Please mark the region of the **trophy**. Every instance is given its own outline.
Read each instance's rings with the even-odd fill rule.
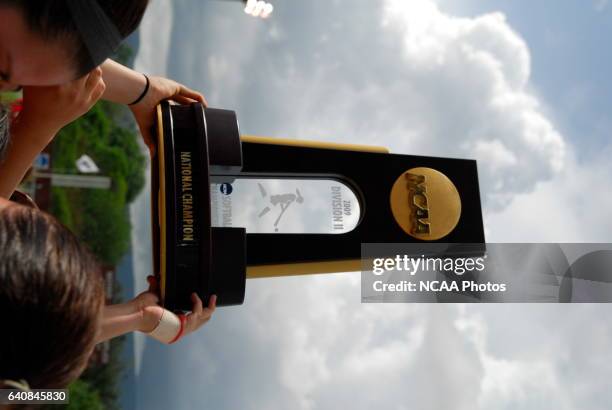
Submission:
[[[206,305],[209,296],[216,293],[219,306],[244,303],[246,278],[357,271],[361,271],[361,243],[437,243],[476,244],[473,248],[462,246],[450,253],[474,254],[483,252],[484,234],[476,162],[472,160],[391,154],[385,147],[379,147],[240,135],[237,118],[233,111],[203,107],[200,103],[184,106],[164,102],[157,107],[157,150],[152,162],[152,216],[154,268],[159,277],[161,301],[166,308],[174,310],[191,310],[190,294],[196,291]]]

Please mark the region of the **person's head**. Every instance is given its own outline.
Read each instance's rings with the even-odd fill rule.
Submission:
[[[120,40],[126,37],[138,27],[149,0],[0,0],[0,90],[19,85],[55,85],[65,83],[86,74],[98,65],[113,52]]]
[[[40,211],[0,199],[0,319],[3,329],[0,339],[0,380],[25,380],[31,388],[59,388],[64,387],[79,376],[85,367],[94,345],[100,324],[102,308],[104,303],[104,290],[100,268],[94,258],[77,240],[74,235],[52,217]]]

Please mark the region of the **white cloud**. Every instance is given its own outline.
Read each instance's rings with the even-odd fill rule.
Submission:
[[[417,137],[427,140],[426,149],[445,155],[476,157],[479,161],[480,176],[485,198],[491,200],[490,205],[502,205],[499,200],[520,192],[530,191],[538,180],[547,179],[560,170],[565,158],[565,142],[540,109],[540,102],[529,92],[530,58],[528,48],[520,36],[512,30],[501,13],[492,13],[473,18],[456,18],[442,13],[432,1],[410,2],[387,1],[384,24],[391,31],[403,37],[403,63],[406,76],[402,81],[412,92],[408,97],[416,100],[411,106],[419,115],[409,122],[398,121],[403,129],[426,129]],[[403,151],[409,147],[422,145],[413,137],[409,144],[399,145]],[[396,116],[401,119],[401,112],[396,112]]]
[[[612,237],[612,223],[606,215],[612,207],[612,192],[609,177],[612,173],[612,167],[609,160],[612,149],[612,145],[601,151],[598,155],[579,162],[571,156],[561,172],[554,179],[539,184],[534,192],[516,195],[510,206],[499,212],[491,212],[485,215],[485,224],[488,228],[488,241],[493,242],[594,242],[609,243]]]
[[[507,167],[515,165],[518,161],[514,153],[507,148],[500,140],[485,140],[477,140],[474,145],[474,152],[477,157],[484,158],[489,158],[491,163],[490,167],[495,170],[495,169]],[[498,189],[502,189],[504,184],[500,184]]]
[[[528,47],[520,36],[510,27],[503,14],[496,12],[472,18],[459,18],[444,14],[432,0],[407,2],[388,0],[379,8],[361,7],[345,11],[345,5],[329,5],[329,16],[320,16],[314,4],[297,7],[303,21],[316,20],[318,24],[296,24],[289,20],[289,10],[279,9],[272,31],[283,33],[270,40],[259,30],[236,27],[236,39],[249,38],[259,32],[261,40],[243,48],[231,46],[229,50],[214,50],[207,58],[211,71],[205,87],[216,97],[237,108],[243,128],[250,132],[315,139],[323,139],[387,145],[393,152],[478,159],[483,196],[487,204],[499,208],[505,206],[512,195],[532,191],[539,181],[548,180],[561,170],[566,160],[566,142],[543,112],[541,101],[529,90],[530,58]],[[233,79],[225,86],[219,73],[242,80],[237,87]]]

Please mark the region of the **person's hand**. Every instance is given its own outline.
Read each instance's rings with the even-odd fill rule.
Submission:
[[[148,290],[141,293],[129,302],[132,304],[133,311],[144,311],[146,307],[151,307],[158,306],[159,302],[158,289],[157,281],[154,276],[151,275],[146,278],[149,285]]]
[[[18,121],[45,131],[42,135],[54,135],[62,128],[90,110],[102,95],[105,89],[101,69],[97,68],[81,78],[62,85],[41,87],[29,86],[23,88],[23,109],[19,116]]]
[[[208,306],[204,308],[201,300],[196,293],[192,293],[191,298],[193,305],[192,312],[187,315],[183,336],[184,335],[191,333],[195,331],[208,322],[211,318],[216,308],[216,302],[217,298],[216,295],[212,295],[209,300]]]
[[[140,331],[147,333],[151,332],[158,324],[163,312],[163,308],[159,304],[158,288],[157,281],[154,276],[148,276],[147,279],[150,288],[146,291],[141,293],[129,302],[131,306],[130,310],[141,313],[141,319],[139,327],[138,327]]]
[[[155,276],[148,276],[149,290],[140,294],[132,301],[137,309],[143,313],[143,320],[139,330],[149,333],[156,327],[160,320],[164,309],[158,305],[159,299],[157,295],[158,291],[158,284]],[[216,307],[216,295],[211,295],[208,306],[205,309],[201,300],[198,295],[194,292],[191,296],[193,304],[192,312],[187,314],[184,328],[182,336],[194,332],[205,324],[211,319]]]
[[[155,110],[157,105],[164,100],[170,100],[180,104],[189,104],[195,102],[200,102],[206,107],[207,103],[203,95],[196,91],[190,89],[183,85],[172,80],[161,77],[149,77],[150,84],[149,89],[145,97],[137,104],[129,106],[138,124],[145,143],[149,148],[152,155],[155,151],[155,142],[152,135],[152,130],[155,120]]]

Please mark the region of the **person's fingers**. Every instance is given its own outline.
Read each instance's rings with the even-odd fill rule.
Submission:
[[[181,96],[190,98],[194,100],[203,103],[205,107],[206,106],[208,105],[207,102],[202,94],[194,90],[188,88],[184,86],[181,86],[179,94]]]
[[[89,110],[104,93],[106,86],[102,79],[102,70],[98,67],[85,76],[70,84],[72,98],[85,110]]]
[[[153,128],[154,124],[153,118],[154,116],[154,110],[137,105],[130,108],[135,119],[138,125],[143,141],[149,149],[151,157],[155,156],[156,149],[154,137],[153,138],[154,132]]]
[[[202,315],[202,319],[204,319],[206,323],[212,316],[216,308],[217,295],[212,295],[209,300],[209,302],[208,306],[204,309],[203,310]]]
[[[141,311],[149,306],[155,306],[159,304],[160,299],[157,294],[150,291],[145,291],[140,294],[134,299],[135,307],[135,311]]]
[[[211,313],[215,311],[216,307],[217,297],[216,295],[212,295],[209,300],[209,303],[207,309],[211,311]]]
[[[186,330],[187,333],[193,332],[209,321],[215,309],[216,303],[216,296],[211,296],[208,307],[203,308],[202,301],[196,293],[193,293],[191,298],[194,305],[191,313],[187,315]]]
[[[149,139],[144,138],[144,141],[148,148],[149,149],[151,158],[152,158],[155,156],[156,152],[156,146],[154,142],[153,142]]]
[[[92,73],[92,71],[84,76],[70,82],[57,86],[56,89],[58,101],[71,102],[77,104],[76,107],[87,106],[87,101],[83,101],[83,95],[88,95],[89,92],[87,87]],[[51,90],[51,87],[43,87],[49,90]],[[41,86],[39,89],[44,89]]]
[[[89,72],[83,76],[65,84],[61,85],[62,88],[67,89],[73,88],[74,89],[81,89],[87,86],[88,81],[90,81],[90,79],[92,72]]]
[[[192,314],[195,315],[200,316],[203,312],[203,305],[201,300],[196,292],[192,293],[191,297],[193,304]]]
[[[94,89],[99,83],[102,77],[102,70],[98,67],[97,67],[88,74],[85,78],[85,88],[90,92],[94,90]]]
[[[143,141],[148,148],[149,149],[151,158],[155,157],[156,149],[156,145],[151,131],[149,127],[148,127],[142,126],[144,127],[140,127],[141,131],[141,134]]]
[[[149,285],[149,291],[152,292],[156,292],[158,288],[158,283],[156,277],[152,275],[148,275],[150,276],[147,276],[147,281]]]
[[[106,87],[105,83],[101,77],[100,78],[90,96],[90,101],[95,102],[101,98],[106,88]]]
[[[185,105],[193,103],[198,101],[188,97],[180,95],[175,95],[177,96],[172,97],[172,101],[173,101],[182,105]]]
[[[181,95],[176,95],[171,98],[171,101],[175,102],[182,105],[187,105],[196,102],[201,102],[204,107],[208,107],[208,105],[205,99],[203,97],[202,100],[189,97]]]
[[[144,295],[146,305],[155,305],[159,303],[159,296],[155,293],[148,291],[150,292],[146,292],[145,297]]]
[[[149,149],[151,158],[155,157],[156,149],[156,144],[153,138],[151,131],[144,127],[140,127],[141,133],[141,134],[143,141],[148,148]]]

